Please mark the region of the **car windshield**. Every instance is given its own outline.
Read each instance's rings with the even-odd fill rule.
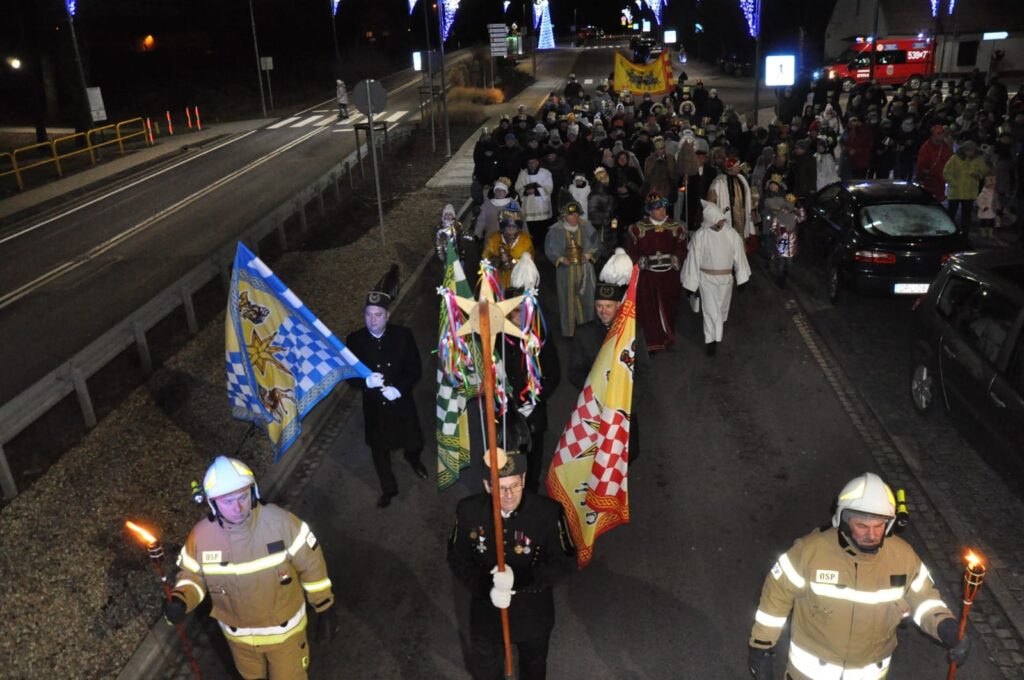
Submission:
[[[861,228],[868,233],[891,237],[904,238],[951,235],[956,233],[956,226],[941,206],[898,203],[900,204],[883,204],[867,206],[861,210]]]

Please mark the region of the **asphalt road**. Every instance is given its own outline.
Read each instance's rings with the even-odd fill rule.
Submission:
[[[355,140],[351,123],[366,120],[352,107],[352,118],[344,124],[336,124],[337,110],[332,100],[310,108],[300,116],[277,120],[257,129],[225,138],[71,202],[5,227],[0,232],[0,331],[8,340],[8,349],[0,360],[0,403],[6,402],[138,308],[213,253],[230,245],[250,226],[354,150]],[[394,125],[406,125],[418,119],[417,75],[409,75],[390,84],[393,91],[382,117]]]

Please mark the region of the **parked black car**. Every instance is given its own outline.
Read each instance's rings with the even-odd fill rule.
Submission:
[[[630,40],[630,45],[632,53],[632,62],[639,64],[645,64],[660,56],[663,50],[663,46],[655,39],[648,35],[634,35]]]
[[[836,183],[823,188],[808,201],[805,220],[799,236],[806,252],[825,261],[827,294],[831,302],[838,303],[844,287],[851,287],[863,293],[882,295],[920,295],[928,291],[930,284],[949,255],[967,249],[966,237],[928,190],[914,183],[890,180],[863,180]]]
[[[1002,445],[1017,453],[1024,453],[1024,292],[1024,254],[1017,251],[994,251],[954,255],[945,265],[929,291],[914,307],[915,339],[910,377],[910,391],[915,408],[923,414],[929,410],[936,398],[941,398],[951,412],[964,414]]]

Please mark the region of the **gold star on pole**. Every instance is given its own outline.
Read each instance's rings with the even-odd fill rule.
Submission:
[[[481,303],[487,302],[488,318],[490,322],[490,346],[494,347],[496,335],[500,332],[514,338],[523,338],[523,332],[505,317],[521,304],[523,296],[519,296],[498,302],[486,276],[482,280],[479,300],[454,296],[455,301],[463,312],[470,316],[457,332],[457,336],[465,336],[471,333],[480,333],[480,321]]]
[[[278,352],[284,351],[286,347],[278,346],[272,344],[276,335],[276,331],[265,337],[260,337],[255,328],[252,331],[250,342],[246,347],[251,364],[263,375],[266,375],[266,367],[268,363],[275,365],[283,371],[288,372],[287,370],[274,355]]]

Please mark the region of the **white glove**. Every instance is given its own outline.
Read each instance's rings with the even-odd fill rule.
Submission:
[[[535,408],[535,404],[528,402],[517,408],[518,413],[525,418],[527,418],[531,415]]]
[[[506,609],[510,606],[512,594],[511,591],[500,590],[496,588],[492,588],[490,592],[490,598],[494,607],[501,609]]]
[[[511,593],[514,582],[514,574],[510,566],[506,563],[504,571],[499,571],[497,566],[493,567],[491,573],[493,576],[493,589]]]
[[[383,387],[384,383],[382,373],[375,372],[370,374],[365,380],[366,386],[370,388],[378,388]]]
[[[396,388],[392,386],[385,386],[382,391],[384,397],[389,401],[393,401],[399,398],[401,395],[400,391]]]

